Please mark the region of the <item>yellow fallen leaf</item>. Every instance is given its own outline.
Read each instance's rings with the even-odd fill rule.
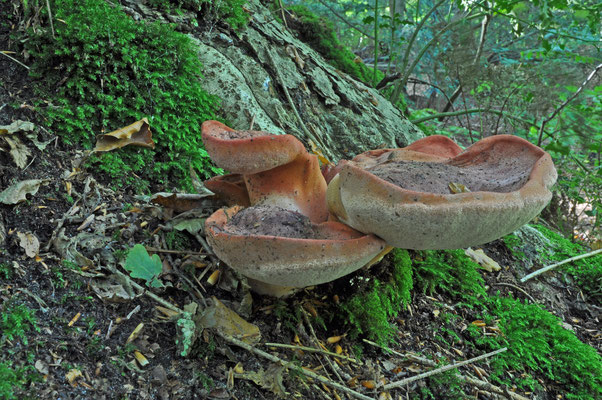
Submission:
[[[338,336],[334,336],[327,338],[327,343],[332,344],[339,342],[341,339],[345,337],[345,335],[340,335]]]
[[[68,324],[69,327],[73,326],[79,319],[81,316],[81,312],[78,312],[71,320]]]
[[[209,277],[206,282],[213,286],[214,285],[217,283],[219,277],[220,271],[221,270],[215,270]]]
[[[144,323],[139,323],[138,325],[132,332],[126,341],[126,344],[128,344],[135,340],[138,337],[141,332],[144,325]]]
[[[152,139],[152,133],[147,119],[145,118],[132,124],[107,134],[99,135],[93,152],[104,152],[109,151],[130,145],[145,147],[150,148],[154,148],[155,144]]]
[[[258,327],[246,321],[235,312],[230,309],[213,296],[213,306],[209,307],[204,311],[202,316],[199,321],[199,327],[214,329],[229,336],[236,337],[245,342],[251,344],[257,343],[262,338]]]
[[[149,364],[149,362],[147,358],[140,352],[137,350],[135,350],[133,354],[134,354],[134,357],[141,367],[143,367]]]
[[[65,376],[68,382],[72,385],[74,385],[75,380],[78,378],[82,378],[83,376],[81,371],[77,369],[72,369],[68,371]]]

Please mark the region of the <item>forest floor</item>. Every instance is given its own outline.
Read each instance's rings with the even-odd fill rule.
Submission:
[[[0,302],[3,306],[3,322],[13,330],[1,332],[0,376],[13,387],[3,393],[8,398],[79,399],[269,399],[282,397],[315,399],[358,398],[408,398],[427,386],[436,398],[448,398],[445,383],[420,379],[386,391],[383,386],[454,361],[462,361],[484,354],[461,340],[450,346],[438,334],[443,312],[454,312],[455,300],[442,295],[412,292],[412,303],[391,322],[397,334],[389,352],[361,340],[345,337],[348,326],[331,322],[335,302],[361,289],[362,283],[389,274],[390,256],[368,271],[362,270],[334,282],[306,289],[283,301],[249,293],[239,278],[205,251],[197,236],[173,229],[174,210],[150,203],[127,187],[119,187],[95,170],[82,167],[83,150],[67,145],[44,129],[44,122],[32,107],[34,99],[26,69],[4,56],[0,60],[3,81],[0,90],[0,126],[19,120],[34,123],[33,134],[45,146],[36,147],[31,139],[19,133],[23,145],[28,149],[26,166],[16,167],[10,152],[0,151],[0,191],[25,180],[35,180],[24,201],[0,205]],[[569,286],[522,284],[516,279],[526,270],[500,240],[483,247],[486,253],[504,267],[497,273],[482,272],[489,293],[501,291],[523,300],[542,304],[557,313],[582,341],[601,351],[600,308],[581,302],[577,290]],[[183,319],[173,309],[192,311],[187,303],[220,309],[215,298],[259,328],[250,335],[255,349],[326,377],[329,383],[321,383],[260,354],[234,344],[211,329],[195,332],[196,343],[190,350],[176,344]],[[538,376],[543,388],[537,394],[505,388],[496,395],[497,388],[486,384],[489,368],[487,359],[458,368],[462,391],[474,398],[562,398],[562,389]],[[129,248],[141,243],[162,259],[163,271],[160,277],[167,287],[162,289],[142,289],[143,281],[130,278],[121,265]],[[314,347],[318,352],[287,349],[265,343]],[[354,360],[353,348],[363,346],[362,360]],[[197,210],[196,218],[210,215],[212,208]],[[463,339],[465,327],[460,320],[455,333]],[[217,269],[221,272],[216,282],[207,282]],[[352,390],[352,394],[333,387],[332,382]],[[181,351],[190,351],[192,356],[182,357]],[[82,261],[77,263],[64,261],[71,258]]]

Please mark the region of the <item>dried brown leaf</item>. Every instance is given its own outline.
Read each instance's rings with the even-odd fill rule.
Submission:
[[[24,249],[27,256],[31,258],[35,258],[39,251],[40,246],[39,241],[36,236],[32,233],[28,232],[25,233],[21,232],[17,232],[17,235],[20,240],[20,246]]]
[[[155,144],[152,139],[152,133],[147,119],[145,118],[132,124],[109,133],[98,136],[96,145],[93,151],[96,152],[102,152],[109,151],[130,145],[150,148],[154,148]]]

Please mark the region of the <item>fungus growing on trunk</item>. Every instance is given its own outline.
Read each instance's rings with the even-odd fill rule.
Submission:
[[[549,154],[525,140],[512,135],[499,135],[483,139],[462,152],[440,136],[422,139],[403,149],[376,150],[360,154],[351,161],[341,163],[338,175],[329,183],[328,200],[330,210],[341,221],[362,232],[375,234],[392,246],[409,249],[445,249],[462,248],[492,241],[519,228],[538,214],[552,198],[549,189],[554,183],[557,175]]]
[[[326,198],[327,185],[320,168],[317,156],[308,153],[303,144],[291,135],[274,135],[258,131],[235,131],[216,121],[206,121],[202,127],[203,140],[212,159],[221,167],[236,173],[206,181],[206,186],[229,204],[251,205],[244,209],[237,206],[219,210],[206,220],[205,229],[208,241],[219,258],[248,278],[253,289],[261,293],[279,296],[290,293],[291,289],[319,284],[336,279],[360,268],[379,256],[385,249],[385,243],[372,235],[363,234],[339,222],[326,222],[329,216]],[[243,188],[240,178],[245,182]]]

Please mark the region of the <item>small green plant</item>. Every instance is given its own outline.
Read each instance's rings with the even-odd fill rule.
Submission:
[[[357,294],[340,305],[346,316],[345,321],[354,328],[350,333],[350,337],[356,337],[360,334],[365,334],[369,339],[386,346],[392,338],[394,331],[389,323],[389,319],[395,317],[401,309],[409,304],[411,298],[410,294],[412,287],[412,262],[407,250],[395,249],[393,253],[393,272],[389,281],[384,283],[375,279],[368,290]]]
[[[14,273],[14,271],[12,267],[7,263],[0,263],[0,277],[3,277],[3,279],[7,280],[11,279]]]
[[[384,76],[383,72],[368,67],[359,60],[352,51],[341,43],[337,36],[332,23],[326,19],[318,16],[302,5],[287,6],[285,13],[292,14],[292,17],[287,17],[287,23],[299,32],[303,41],[307,43],[314,49],[320,53],[330,64],[342,71],[368,84],[374,81],[379,82]]]
[[[18,304],[13,300],[6,302],[2,308],[2,312],[0,316],[0,330],[2,341],[0,343],[0,347],[3,346],[4,339],[12,341],[19,338],[25,344],[29,343],[26,334],[31,330],[39,331],[37,324],[37,320],[35,315],[35,311],[22,304]]]
[[[147,286],[159,288],[164,287],[163,283],[157,278],[162,271],[162,263],[158,255],[155,254],[151,257],[144,246],[140,244],[136,244],[128,253],[127,257],[124,264],[124,268],[129,271],[131,276],[134,278],[140,278],[145,280]]]
[[[37,89],[50,103],[40,107],[51,128],[68,143],[77,142],[89,148],[93,145],[96,134],[120,128],[147,116],[157,149],[124,148],[118,151],[92,156],[89,161],[115,181],[124,182],[143,190],[140,177],[191,188],[188,175],[189,164],[207,177],[221,171],[212,165],[200,139],[199,128],[203,120],[214,119],[219,99],[206,93],[200,86],[201,67],[194,44],[186,35],[178,33],[168,24],[136,22],[118,8],[102,0],[55,0],[52,9],[56,19],[62,22],[55,25],[55,38],[46,32],[32,33],[26,44],[27,49],[34,57],[31,73],[36,80]]]
[[[169,250],[184,250],[190,248],[190,241],[188,236],[184,233],[176,230],[172,230],[165,234],[165,242]]]
[[[19,367],[14,367],[12,362],[4,361],[0,363],[0,400],[14,400],[22,398],[22,395],[28,382],[34,379],[36,380],[36,374],[31,366]]]
[[[194,375],[195,379],[199,382],[202,388],[209,392],[215,388],[215,383],[211,377],[210,377],[205,373],[201,371],[195,370]]]

